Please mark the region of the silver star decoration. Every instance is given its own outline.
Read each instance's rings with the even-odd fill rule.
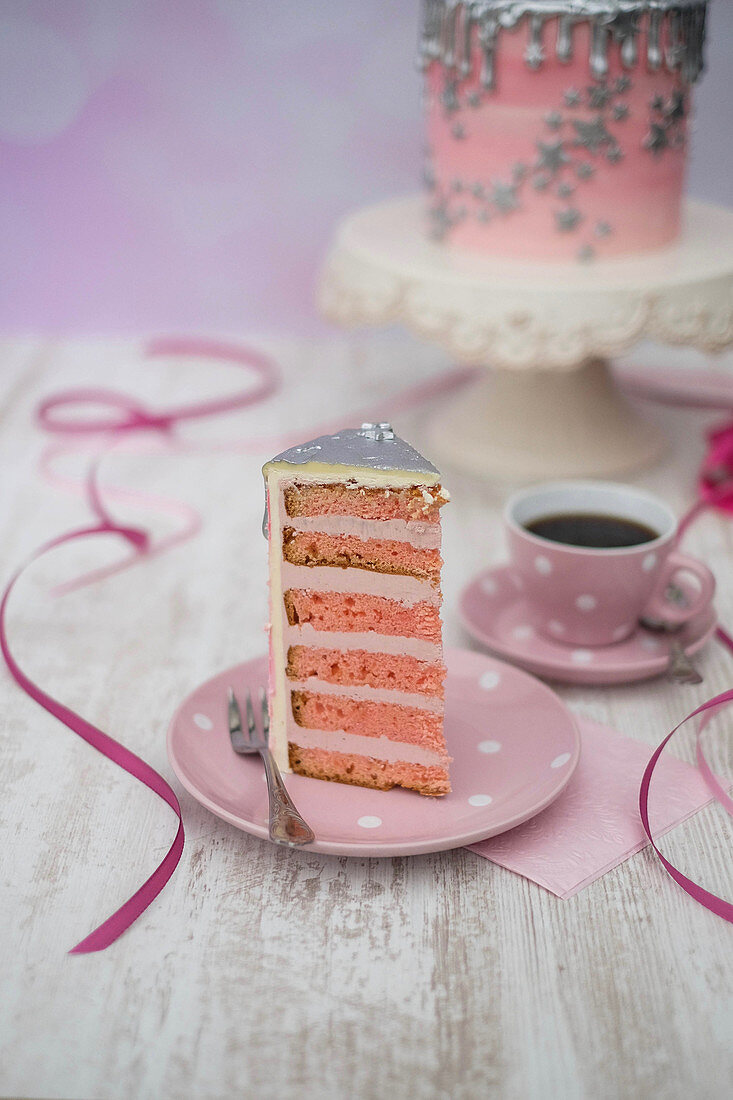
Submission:
[[[665,127],[653,122],[650,125],[650,131],[643,141],[643,147],[647,149],[656,157],[662,154],[665,149],[669,146],[669,141]]]
[[[490,220],[490,214],[489,209],[483,208],[478,211],[477,217],[480,222],[485,223]]]
[[[586,263],[592,261],[595,257],[595,250],[590,244],[584,244],[578,251],[577,255],[578,261]]]
[[[521,182],[526,177],[528,170],[527,166],[520,162],[514,164],[512,171],[512,177],[515,183]]]
[[[550,181],[550,177],[544,174],[533,177],[532,184],[533,188],[538,191],[544,191],[549,185]]]
[[[493,202],[502,213],[507,213],[517,208],[518,204],[515,186],[502,183],[495,183],[493,187],[492,198]]]
[[[576,165],[576,173],[578,177],[583,180],[589,179],[593,176],[595,169],[593,165],[588,162],[582,161]]]
[[[631,79],[627,76],[624,75],[617,78],[614,85],[614,89],[617,94],[622,94],[631,89],[632,85]]]
[[[606,221],[600,221],[596,223],[594,230],[596,236],[601,239],[610,236],[612,233],[612,226]]]
[[[656,94],[650,101],[650,107],[652,111],[660,112],[661,113],[664,109],[664,102],[663,98],[660,94]]]
[[[597,154],[600,149],[613,143],[613,138],[607,129],[602,116],[598,116],[592,121],[573,120],[573,125],[576,131],[577,137],[574,144],[585,148],[593,154]]]
[[[464,128],[461,123],[456,123],[452,128],[451,132],[453,137],[458,140],[464,139],[466,135]]]
[[[606,156],[610,164],[615,164],[622,160],[624,155],[622,150],[618,145],[614,145],[607,151]]]
[[[456,81],[447,81],[441,94],[441,101],[445,111],[450,113],[459,109],[459,103],[457,93],[457,85]]]
[[[569,198],[573,193],[575,189],[571,183],[565,181],[560,183],[557,189],[557,195],[561,198]]]
[[[461,193],[464,187],[463,182],[459,179],[455,179],[452,183],[452,190],[456,193]]]
[[[612,118],[617,121],[622,121],[628,118],[629,114],[629,109],[627,105],[622,103],[616,103],[612,109]]]
[[[580,105],[582,100],[581,92],[577,89],[572,87],[565,91],[564,98],[565,105],[569,107],[576,107]]]
[[[557,130],[562,126],[563,118],[559,111],[555,110],[546,115],[544,121],[549,128],[553,130]]]
[[[573,207],[569,207],[555,212],[555,217],[557,229],[562,232],[569,232],[575,230],[582,219],[582,215],[578,209]]]
[[[425,164],[423,172],[423,179],[425,187],[429,189],[434,189],[436,181],[435,180],[434,170],[430,164]]]
[[[684,94],[678,90],[674,90],[669,103],[664,111],[666,119],[670,122],[678,122],[683,120],[686,114],[685,99]]]
[[[473,108],[479,107],[481,102],[481,98],[478,92],[474,91],[467,96],[467,101],[469,106]]]
[[[592,85],[587,88],[588,100],[589,106],[593,109],[602,109],[607,106],[612,95],[612,91],[605,83]]]
[[[537,140],[536,145],[540,156],[537,164],[537,168],[544,169],[555,172],[568,163],[570,159],[564,149],[562,140],[551,143],[547,143]]]
[[[471,188],[472,192],[475,197],[480,199],[485,197],[485,188],[481,183],[477,182]]]

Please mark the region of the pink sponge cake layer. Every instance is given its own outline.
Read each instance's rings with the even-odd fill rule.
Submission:
[[[284,594],[284,604],[290,626],[310,624],[318,631],[345,631],[354,632],[373,631],[386,635],[419,638],[439,643],[441,638],[441,623],[438,609],[434,604],[422,602],[408,606],[388,598],[355,593],[351,594],[288,589]]]
[[[290,744],[289,749],[289,762],[292,770],[311,777],[384,790],[388,790],[396,786],[414,790],[424,795],[435,796],[444,795],[450,792],[450,782],[447,768],[438,766],[426,766],[401,762],[393,763],[355,754],[348,754]]]
[[[297,483],[284,488],[284,499],[286,514],[291,517],[325,515],[357,516],[364,519],[381,520],[418,520],[439,523],[439,508],[444,504],[446,499],[441,486],[376,488],[361,486],[357,484],[307,484]]]
[[[391,740],[420,745],[438,752],[444,752],[443,724],[442,716],[417,708],[377,702],[355,700],[345,696],[327,696],[307,691],[293,691],[292,696],[292,709],[296,723],[302,727],[320,730],[338,730],[375,738],[385,737]]]
[[[285,560],[295,565],[312,566],[331,566],[360,568],[384,573],[409,575],[439,582],[441,559],[439,550],[419,549],[408,543],[385,539],[363,539],[348,535],[337,536],[318,532],[296,532],[292,527],[285,527],[283,534],[283,552]]]
[[[292,680],[303,681],[312,677],[330,683],[355,686],[364,685],[375,688],[395,688],[407,692],[443,697],[444,688],[445,668],[442,664],[433,664],[410,657],[368,652],[361,650],[346,651],[295,645],[289,647],[287,661],[287,677]]]

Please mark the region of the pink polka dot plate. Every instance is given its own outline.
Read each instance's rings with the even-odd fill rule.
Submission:
[[[669,642],[666,636],[639,628],[625,641],[589,648],[568,646],[537,634],[529,623],[527,602],[517,585],[517,578],[509,565],[487,569],[474,578],[462,591],[459,602],[459,614],[463,625],[471,637],[495,653],[537,675],[566,683],[609,684],[629,683],[659,675],[665,671],[669,657]],[[701,649],[714,632],[717,620],[714,608],[708,606],[675,635],[690,655]]]
[[[454,648],[446,653],[447,668],[445,734],[451,756],[452,793],[442,798],[430,798],[397,788],[385,792],[291,775],[284,780],[297,806],[316,833],[316,841],[305,850],[339,855],[384,857],[420,854],[463,846],[509,830],[545,809],[562,791],[574,772],[580,753],[579,733],[573,716],[549,688],[526,673],[484,654]],[[260,758],[236,756],[229,743],[226,700],[229,684],[242,698],[247,689],[255,693],[267,680],[267,659],[262,657],[225,671],[198,687],[179,707],[168,730],[168,757],[179,780],[193,797],[218,817],[255,836],[267,839],[267,796]]]

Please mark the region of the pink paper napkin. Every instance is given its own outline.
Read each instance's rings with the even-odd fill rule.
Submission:
[[[586,719],[579,719],[582,747],[579,765],[566,790],[550,807],[530,821],[506,833],[470,846],[472,851],[531,880],[565,900],[643,848],[648,842],[639,817],[638,796],[642,775],[653,748],[620,735],[611,728]],[[656,837],[678,825],[712,800],[710,792],[696,768],[666,752],[660,759],[651,788],[650,817]]]

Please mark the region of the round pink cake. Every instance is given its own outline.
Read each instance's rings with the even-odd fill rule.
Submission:
[[[422,42],[428,150],[425,179],[429,192],[429,235],[452,246],[521,259],[590,261],[594,258],[650,251],[667,245],[679,235],[692,85],[702,70],[706,0],[464,0],[426,0]]]

